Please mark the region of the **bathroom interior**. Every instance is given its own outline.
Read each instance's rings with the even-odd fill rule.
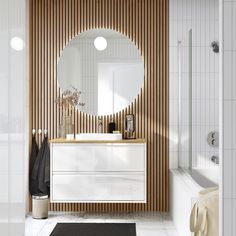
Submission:
[[[234,90],[236,83],[232,80],[236,73],[234,66],[236,58],[235,45],[236,2],[232,0],[127,0],[10,0],[1,2],[0,27],[2,43],[0,60],[1,64],[0,83],[3,90],[1,96],[2,104],[0,133],[1,181],[4,191],[0,195],[1,203],[0,226],[7,235],[45,236],[49,235],[158,236],[218,235],[231,236],[236,235],[234,222],[236,211],[236,189],[234,169],[236,163],[233,159],[236,145],[234,137],[236,108]],[[198,223],[202,213],[205,219]]]

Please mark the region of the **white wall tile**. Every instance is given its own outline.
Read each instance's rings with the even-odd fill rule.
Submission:
[[[236,178],[236,170],[235,172],[236,164],[236,150],[232,150],[231,162],[232,166],[231,168],[232,172],[231,180],[232,186],[231,184],[232,188],[232,198],[235,199],[236,199],[236,186],[235,182]],[[235,216],[236,215],[236,211],[234,211]],[[236,232],[235,230],[234,232]]]
[[[228,51],[224,52],[224,99],[231,99],[232,97],[232,79],[232,52]]]
[[[228,16],[224,18],[223,27],[223,42],[224,50],[231,50],[232,48],[232,3],[230,2],[225,2],[224,5],[224,16]]]
[[[233,42],[232,49],[235,50],[236,50],[236,26],[235,28],[236,20],[236,1],[234,2],[232,2],[232,44]]]
[[[233,227],[234,221],[233,216],[232,201],[229,199],[225,199],[224,209],[223,214],[223,221],[224,225],[223,236],[234,236],[233,231]]]
[[[169,85],[169,98],[170,100],[173,99],[175,100],[178,99],[178,89],[175,88],[178,88],[178,74],[176,73],[170,73],[171,83]]]
[[[232,52],[232,61],[230,65],[233,65],[231,66],[232,70],[232,75],[231,79],[232,83],[232,99],[236,100],[236,51],[232,51],[231,54]],[[225,80],[227,78],[224,78],[224,82]],[[236,44],[236,41],[235,42]]]
[[[176,152],[170,151],[169,154],[169,167],[170,169],[174,169],[178,168],[178,152]]]
[[[232,229],[233,235],[235,235],[236,229],[235,218],[236,220],[236,199],[234,198],[231,205],[232,211],[232,217],[233,221],[234,221],[232,225]]]
[[[231,112],[232,120],[231,127],[232,125],[230,132],[231,130],[232,144],[232,149],[236,150],[236,100],[232,100],[234,101],[231,101],[231,110],[232,108]],[[235,167],[236,169],[236,166]]]
[[[227,100],[227,101],[224,102],[224,106],[223,110],[224,114],[224,119],[223,123],[224,129],[223,133],[224,141],[224,148],[227,149],[232,149],[232,116],[232,102]]]
[[[223,181],[224,197],[227,198],[231,198],[233,193],[232,184],[232,176],[233,178],[232,165],[233,164],[232,157],[233,151],[231,150],[225,150],[224,153],[224,161],[225,159],[223,166],[224,179]]]

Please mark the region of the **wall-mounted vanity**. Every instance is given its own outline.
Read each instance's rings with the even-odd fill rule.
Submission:
[[[93,202],[122,203],[146,203],[146,141],[141,139],[131,140],[105,141],[69,141],[61,139],[51,140],[51,202]]]

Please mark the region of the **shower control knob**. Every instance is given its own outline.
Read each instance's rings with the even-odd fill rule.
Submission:
[[[216,145],[215,144],[215,139],[212,139],[212,146]]]
[[[213,131],[209,133],[207,137],[207,142],[209,146],[214,147],[218,147],[219,145],[219,136],[218,132],[214,131]]]

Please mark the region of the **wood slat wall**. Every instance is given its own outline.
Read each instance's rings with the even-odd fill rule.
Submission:
[[[30,33],[29,37],[30,47],[30,91],[30,129],[47,129],[49,138],[57,138],[60,119],[62,112],[59,107],[55,105],[54,100],[61,95],[57,80],[56,68],[60,53],[71,38],[86,30],[93,28],[108,28],[121,32],[132,40],[140,50],[144,58],[145,68],[145,83],[141,92],[130,106],[120,112],[110,116],[103,116],[104,127],[106,132],[108,121],[113,119],[117,125],[117,129],[123,131],[123,122],[125,113],[134,113],[136,118],[136,138],[147,138],[147,204],[80,204],[66,203],[50,204],[50,209],[56,211],[77,211],[110,212],[153,211],[168,211],[169,203],[168,156],[168,0],[49,0],[31,0],[29,8]],[[72,114],[76,132],[97,132],[97,121],[98,117],[86,114],[73,110]],[[43,138],[37,135],[37,139],[40,144]]]

